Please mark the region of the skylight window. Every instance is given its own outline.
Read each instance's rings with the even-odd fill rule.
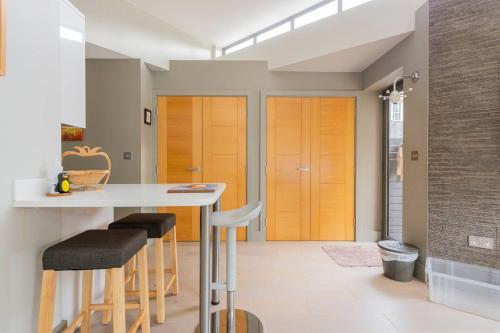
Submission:
[[[372,1],[370,0],[343,0],[342,5],[342,10],[347,10],[352,8],[363,4]]]
[[[226,49],[225,50],[224,54],[229,54],[240,50],[253,45],[254,43],[254,39],[252,38],[250,38],[248,39],[230,47]]]
[[[294,28],[298,28],[330,16],[338,13],[338,5],[337,1],[333,1],[324,5],[302,15],[294,19]]]
[[[266,31],[256,36],[256,42],[258,43],[277,36],[290,31],[291,29],[291,23],[290,21],[276,27]]]
[[[373,0],[323,0],[323,1],[272,25],[267,28],[254,33],[221,49],[222,55],[230,54],[245,48],[256,44],[285,33],[289,32],[306,25],[336,14],[340,11],[342,11],[350,9],[372,1]]]

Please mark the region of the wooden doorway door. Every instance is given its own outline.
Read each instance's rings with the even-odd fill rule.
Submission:
[[[266,167],[267,205],[267,240],[354,240],[354,170],[355,98],[319,97],[269,97],[267,101],[267,163]]]
[[[202,98],[186,96],[166,97],[160,96],[157,100],[158,111],[157,116],[157,183],[197,183],[202,182],[202,175],[201,171],[202,161]],[[177,214],[177,239],[186,241],[193,240],[199,240],[200,234],[200,215],[199,208],[183,207],[170,207],[168,208],[159,208],[158,212],[169,212]]]
[[[221,208],[226,211],[246,204],[246,97],[237,97],[173,96],[159,96],[157,102],[158,107],[157,136],[157,161],[158,165],[157,174],[158,183],[184,183],[203,182],[207,183],[224,182],[227,187],[221,199]],[[177,227],[178,239],[184,241],[192,241],[199,240],[199,209],[181,207],[161,208],[160,210],[177,213]],[[246,228],[238,228],[238,240],[246,240]],[[223,240],[225,235],[223,231]]]

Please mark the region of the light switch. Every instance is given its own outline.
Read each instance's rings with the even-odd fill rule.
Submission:
[[[130,160],[132,159],[132,155],[131,152],[124,152],[123,155],[123,159],[126,160]]]
[[[419,159],[419,152],[416,150],[412,151],[411,152],[411,160],[415,161]]]

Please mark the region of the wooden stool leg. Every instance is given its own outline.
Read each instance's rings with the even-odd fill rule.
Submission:
[[[130,275],[131,275],[130,281],[128,282],[126,290],[131,291],[135,291],[136,289],[136,275],[135,273],[137,264],[136,263],[136,256],[133,256],[131,260],[127,263],[127,276]]]
[[[54,308],[56,285],[57,275],[56,271],[52,270],[44,270],[42,277],[41,291],[39,312],[38,331],[40,333],[51,333],[52,331]]]
[[[142,320],[141,327],[142,333],[150,333],[150,322],[149,299],[148,272],[147,257],[147,246],[144,246],[142,250],[139,253],[138,265],[139,267],[139,281],[140,303],[140,309],[145,312]]]
[[[160,238],[154,240],[155,252],[155,266],[156,288],[156,299],[157,321],[159,324],[164,323],[165,319],[165,298],[164,291],[165,285],[164,278],[165,274],[164,269],[163,241],[161,238]]]
[[[178,271],[177,250],[176,228],[175,226],[174,226],[171,231],[170,239],[169,246],[170,244],[171,264],[171,272],[175,279],[173,287],[173,295],[177,295],[179,291],[179,276]]]
[[[119,268],[112,268],[111,271],[112,307],[112,311],[113,333],[122,333],[126,332],[125,303],[125,297],[124,274],[124,268],[123,266]]]
[[[80,330],[81,333],[91,333],[91,313],[90,306],[92,303],[92,296],[93,274],[93,270],[86,270],[82,272],[83,276],[82,283],[82,312],[84,316],[82,322]]]
[[[105,272],[105,277],[104,298],[104,304],[111,304],[112,302],[112,297],[111,276],[111,269],[106,269]],[[111,320],[111,316],[112,314],[111,310],[104,310],[102,313],[102,324],[109,324]]]

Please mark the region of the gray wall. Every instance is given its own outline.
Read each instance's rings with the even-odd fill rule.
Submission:
[[[325,94],[346,91],[346,95],[357,94],[359,98],[357,126],[358,130],[357,145],[357,232],[358,240],[375,240],[380,236],[381,214],[380,194],[381,190],[380,178],[381,170],[381,119],[375,92],[361,93],[361,73],[308,73],[274,72],[268,71],[266,62],[248,61],[171,61],[170,72],[153,72],[153,86],[156,94],[164,94],[239,94],[248,96],[248,201],[258,200],[263,173],[260,168],[259,150],[261,122],[261,99],[264,94],[272,94],[272,92],[302,95],[307,94]],[[252,224],[249,230],[249,239],[258,240],[265,239],[265,225]]]
[[[152,125],[145,124],[143,120],[143,114],[145,107],[153,112],[153,89],[152,74],[148,67],[142,61],[140,70],[141,74],[141,117],[140,121],[141,125],[141,183],[152,183],[153,179],[152,154]]]
[[[360,100],[358,104],[356,130],[357,130],[356,145],[357,152],[356,159],[356,209],[357,221],[356,232],[357,240],[362,241],[377,241],[381,239],[382,219],[382,169],[383,153],[382,149],[383,121],[378,94],[367,91],[360,93]]]
[[[153,90],[152,73],[143,61],[141,61],[141,117],[140,121],[141,131],[141,183],[153,183],[153,169],[152,158],[153,160],[152,151],[153,147],[152,138],[152,125],[148,125],[144,123],[143,114],[145,108],[151,110],[153,115],[155,111],[153,108]],[[140,209],[143,212],[153,212],[153,209],[149,207],[144,207]]]
[[[52,166],[60,157],[60,127],[61,117],[59,89],[59,1],[54,0],[40,1],[17,0],[6,2],[7,74],[0,77],[0,153],[2,159],[0,178],[0,260],[1,266],[0,283],[3,287],[0,303],[0,321],[2,325],[1,332],[36,332],[41,274],[41,253],[47,246],[59,240],[61,235],[61,217],[59,209],[27,209],[13,208],[13,184],[16,179],[43,178],[47,176],[47,166]],[[60,321],[60,311],[56,306],[55,321]]]
[[[418,82],[404,81],[404,89],[411,87],[414,89],[405,101],[404,130],[404,158],[403,223],[403,240],[417,246],[421,251],[416,273],[422,279],[424,275],[424,268],[427,249],[427,130],[428,108],[428,79],[429,45],[429,15],[428,2],[416,11],[416,30],[402,42],[388,52],[363,72],[363,88],[369,88],[402,66],[405,75],[411,74],[415,69],[419,71],[421,76]],[[410,160],[410,153],[413,149],[419,151],[419,161]]]
[[[500,101],[499,72],[500,50],[500,2],[496,0],[459,1],[430,0],[430,55],[429,138],[429,251],[432,256],[474,264],[500,268],[500,179]],[[468,248],[468,235],[488,236],[496,240],[496,251]]]
[[[143,74],[141,61],[136,59],[87,59],[86,64],[86,100],[87,106],[86,115],[87,125],[84,131],[84,140],[79,142],[63,142],[62,147],[63,151],[69,150],[76,145],[80,146],[87,145],[91,147],[99,146],[110,155],[112,163],[112,170],[109,183],[141,183],[143,175],[141,171],[142,159],[142,139],[143,133],[142,106],[147,102],[142,95],[141,82],[147,82],[147,73]],[[69,157],[63,162],[65,169],[86,169],[102,168],[106,165],[99,158],[81,159],[77,157]],[[114,213],[117,218],[125,215],[137,209],[117,208]],[[132,160],[123,160],[123,152],[132,152]],[[143,94],[147,95],[147,88]]]
[[[140,60],[118,59],[87,59],[86,64],[86,81],[87,125],[84,131],[84,141],[63,142],[63,150],[67,150],[76,145],[100,146],[108,153],[112,161],[112,168],[110,183],[141,183],[141,128],[138,124],[141,114],[141,96],[140,92],[141,76]],[[104,165],[95,160],[84,160],[69,156],[64,163],[65,168],[95,168]],[[123,154],[126,150],[132,153],[132,160],[123,160]]]

